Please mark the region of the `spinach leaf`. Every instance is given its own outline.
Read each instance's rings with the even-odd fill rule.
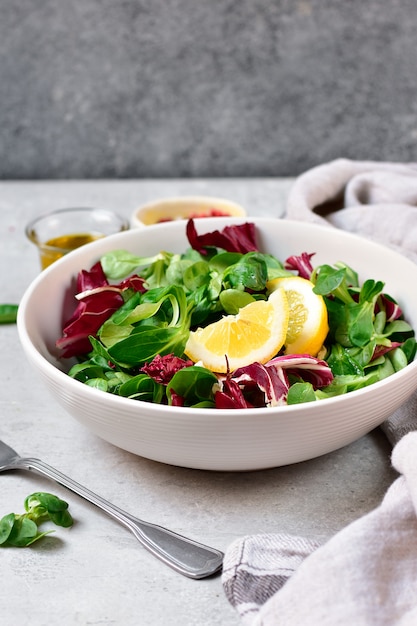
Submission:
[[[157,354],[164,355],[172,353],[178,356],[182,355],[189,333],[191,317],[189,308],[184,291],[181,287],[175,285],[165,288],[157,288],[143,294],[140,304],[126,316],[118,319],[113,316],[105,323],[99,333],[100,340],[105,344],[110,361],[124,368],[137,367],[153,359]]]
[[[165,396],[165,388],[163,384],[158,383],[149,376],[145,374],[139,374],[132,377],[121,385],[120,386],[117,391],[119,395],[130,398],[147,402],[162,403]]]
[[[232,288],[248,289],[252,291],[264,291],[268,277],[268,273],[267,266],[262,254],[255,252],[245,254],[237,263],[228,267],[223,274],[223,284]]]
[[[219,299],[223,309],[227,314],[234,315],[238,313],[240,309],[250,303],[255,301],[255,299],[250,293],[236,289],[224,289],[220,294]]]
[[[307,382],[297,382],[290,386],[287,397],[287,405],[296,404],[310,402],[317,400],[312,384]]]
[[[162,253],[151,257],[140,257],[131,253],[126,250],[122,250],[118,249],[110,252],[104,255],[100,260],[104,272],[109,279],[118,280],[124,278],[129,275],[134,273],[139,267],[156,263],[156,261],[162,258]]]
[[[173,376],[167,387],[167,393],[168,403],[172,405],[172,392],[181,397],[184,401],[184,406],[192,407],[201,406],[202,401],[206,407],[214,407],[214,392],[215,386],[219,384],[217,378],[211,371],[199,366],[192,366],[180,370]]]

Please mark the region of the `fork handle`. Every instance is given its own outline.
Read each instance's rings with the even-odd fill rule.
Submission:
[[[220,551],[185,537],[163,527],[136,518],[124,511],[39,459],[20,457],[14,465],[22,469],[26,469],[51,479],[98,507],[131,531],[142,545],[163,562],[182,575],[194,579],[201,579],[213,575],[221,570],[224,554]]]

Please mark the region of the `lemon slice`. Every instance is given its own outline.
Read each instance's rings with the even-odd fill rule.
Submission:
[[[253,302],[241,308],[238,314],[226,316],[220,320],[190,333],[185,349],[185,354],[195,362],[200,362],[209,370],[219,373],[226,373],[228,368],[232,371],[255,362],[265,363],[278,353],[284,344],[287,333],[289,314],[288,300],[284,291],[276,288],[267,300]]]
[[[315,357],[322,347],[329,330],[327,309],[323,297],[313,292],[314,284],[309,280],[296,276],[273,279],[267,283],[267,290],[273,293],[277,289],[284,290],[287,296],[289,305],[289,320],[287,334],[285,341],[285,354],[308,354]]]

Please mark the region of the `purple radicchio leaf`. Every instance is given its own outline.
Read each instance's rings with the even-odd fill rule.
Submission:
[[[132,275],[121,282],[118,286],[121,290],[127,289],[131,289],[137,292],[144,293],[148,290],[144,287],[145,279],[137,275]]]
[[[184,397],[183,397],[178,394],[172,389],[171,390],[171,406],[177,406],[181,407],[184,406],[185,401]]]
[[[296,255],[288,257],[284,263],[284,268],[288,270],[292,270],[297,271],[299,276],[306,279],[310,279],[313,271],[313,267],[311,263],[311,259],[315,253],[308,254],[310,253],[303,252],[301,255],[297,256]]]
[[[103,270],[100,262],[98,262],[88,270],[81,270],[77,277],[77,286],[76,290],[78,294],[79,293],[93,289],[103,286],[108,285],[108,282]]]
[[[256,362],[236,370],[222,382],[222,390],[216,393],[216,408],[235,408],[272,407],[286,405],[289,386],[289,375],[296,376],[306,382],[310,382],[315,389],[327,386],[333,379],[333,375],[327,363],[309,355],[290,355],[277,357],[265,364]]]
[[[164,385],[168,385],[175,373],[183,368],[192,366],[193,362],[189,360],[185,360],[172,354],[166,355],[156,355],[150,363],[147,363],[140,369],[145,373],[159,383]]]
[[[56,345],[62,352],[62,357],[67,358],[85,354],[91,351],[91,344],[88,338],[90,335],[95,336],[101,326],[123,303],[123,299],[120,294],[113,291],[106,291],[87,296],[80,301],[75,311],[73,316],[65,325],[62,332],[62,337],[56,341]]]
[[[256,362],[236,370],[232,373],[232,380],[238,383],[241,388],[243,388],[243,393],[252,391],[255,385],[263,395],[263,403],[258,405],[271,407],[286,404],[286,399],[289,387],[289,384],[287,376],[283,369],[279,369],[273,366],[269,367],[260,363]]]
[[[218,409],[229,409],[252,408],[252,405],[248,403],[239,384],[228,376],[224,380],[220,381],[221,390],[215,392],[215,407]]]
[[[250,252],[257,251],[255,225],[252,223],[246,223],[238,225],[226,226],[222,231],[216,230],[198,236],[193,219],[189,219],[187,223],[186,230],[187,237],[191,247],[203,255],[207,255],[206,247],[217,247],[223,249],[228,252],[236,252],[244,254]]]
[[[56,341],[56,345],[62,352],[62,358],[68,358],[86,354],[91,351],[91,344],[88,336],[96,336],[101,325],[125,302],[121,292],[129,288],[139,291],[143,291],[143,280],[132,276],[118,285],[110,285],[99,261],[89,271],[81,270],[77,277],[77,297],[78,303],[72,315],[63,325],[62,337]]]
[[[284,369],[288,375],[299,376],[304,382],[310,382],[314,389],[324,387],[331,383],[334,377],[329,365],[324,361],[306,354],[298,355],[287,355],[275,357],[266,364],[267,367],[272,366],[278,369]]]
[[[402,315],[402,311],[399,305],[390,297],[385,294],[381,294],[380,296],[382,303],[385,308],[386,314],[386,321],[391,322],[401,317]]]
[[[400,342],[391,342],[390,346],[377,345],[374,350],[371,360],[372,361],[373,361],[402,345],[402,343]]]

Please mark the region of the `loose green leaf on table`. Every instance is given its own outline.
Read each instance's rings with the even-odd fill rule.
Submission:
[[[8,324],[15,323],[17,318],[18,306],[17,304],[0,304],[0,324]]]
[[[45,492],[37,492],[30,495],[25,499],[24,506],[26,512],[22,514],[9,513],[0,519],[0,547],[27,547],[52,532],[52,530],[40,532],[38,526],[43,522],[50,521],[57,525],[66,528],[72,526],[73,520],[71,515],[68,510],[68,504],[56,496]]]

